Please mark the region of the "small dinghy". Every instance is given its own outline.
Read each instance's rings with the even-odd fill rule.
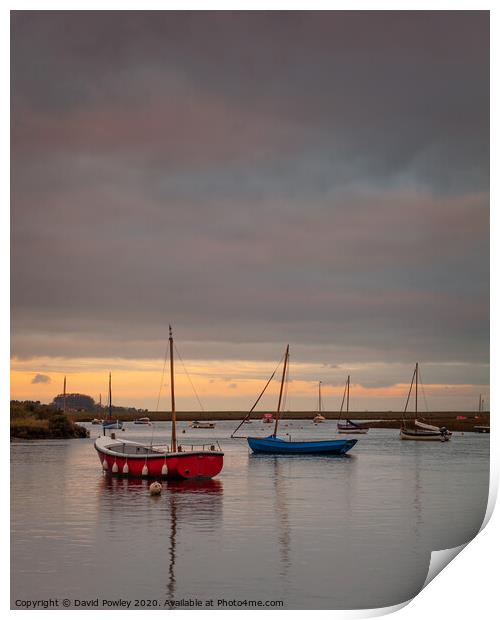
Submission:
[[[169,327],[171,406],[171,440],[169,446],[157,446],[119,439],[113,433],[99,437],[94,444],[103,469],[107,473],[120,476],[133,477],[179,479],[206,479],[215,477],[222,469],[224,455],[216,441],[205,445],[181,445],[177,443],[176,432],[176,418],[174,380],[173,342],[172,331]]]
[[[425,423],[418,420],[418,395],[419,373],[419,364],[416,363],[403,415],[403,420],[400,432],[400,438],[404,440],[429,441],[438,441],[443,442],[447,441],[451,438],[452,434],[446,427],[440,427]],[[406,414],[414,383],[415,385],[415,400],[414,423],[414,428],[411,428],[406,421]]]
[[[287,373],[289,366],[289,344],[285,353],[283,368],[277,411],[275,417],[275,425],[273,434],[271,436],[262,438],[258,437],[248,437],[247,440],[249,446],[253,452],[280,455],[343,455],[347,452],[357,443],[356,439],[319,440],[299,441],[285,440],[277,437],[278,426],[280,421],[285,381],[288,377]],[[258,399],[262,396],[262,392]]]

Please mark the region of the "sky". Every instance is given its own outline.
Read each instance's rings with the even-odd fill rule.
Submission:
[[[290,343],[291,357],[288,409],[314,410],[321,379],[326,409],[338,410],[347,374],[351,375],[353,410],[401,410],[416,361],[420,361],[429,410],[474,410],[481,392],[489,406],[489,12],[348,12],[106,12],[15,11],[11,13],[11,398],[50,401],[68,376],[68,390],[104,397],[108,372],[112,371],[115,404],[167,409],[168,381],[161,375],[170,322],[182,360],[176,366],[178,408],[197,409],[192,381],[205,409],[248,410]],[[274,406],[279,385],[274,381],[262,407]]]

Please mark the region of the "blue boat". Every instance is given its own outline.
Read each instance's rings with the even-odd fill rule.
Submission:
[[[313,441],[287,441],[273,435],[265,438],[248,437],[247,440],[249,445],[253,452],[258,453],[289,455],[308,455],[312,454],[319,455],[343,455],[347,452],[357,443],[356,439],[323,440]]]
[[[279,424],[284,385],[287,375],[287,371],[289,356],[289,344],[285,353],[283,369],[277,412],[275,419],[275,425],[273,434],[267,437],[260,438],[256,437],[247,437],[247,443],[254,453],[259,453],[282,455],[344,455],[357,443],[357,439],[342,439],[298,441],[285,440],[277,437],[278,424]]]

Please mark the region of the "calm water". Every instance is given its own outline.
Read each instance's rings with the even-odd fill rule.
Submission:
[[[99,428],[90,426],[92,438],[88,440],[43,441],[11,445],[12,575],[12,599],[97,599],[100,607],[103,599],[155,599],[161,607],[166,601],[195,600],[239,600],[283,601],[285,608],[337,609],[388,606],[415,596],[426,578],[431,550],[457,546],[472,538],[481,525],[487,503],[489,470],[489,435],[455,434],[448,444],[401,441],[396,430],[372,429],[360,439],[349,457],[273,457],[249,455],[246,440],[229,440],[233,422],[217,422],[215,430],[188,430],[180,439],[217,438],[225,451],[224,470],[217,479],[203,483],[165,483],[161,498],[149,497],[147,482],[110,479],[103,476],[92,444]],[[309,422],[295,421],[282,429],[296,438],[334,437],[333,422],[315,427]],[[128,424],[123,438],[149,440],[152,429]],[[257,421],[239,430],[258,435],[267,434],[269,428]],[[156,424],[155,443],[166,438],[168,423]]]

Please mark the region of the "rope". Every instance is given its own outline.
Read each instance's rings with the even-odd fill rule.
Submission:
[[[341,406],[340,410],[339,415],[338,421],[340,421],[342,415],[344,403],[346,395],[347,387],[347,380],[345,384],[344,391]]]
[[[188,378],[189,381],[194,393],[199,405],[202,412],[204,412],[204,409],[194,385],[189,374],[182,358],[174,342],[174,347],[177,355],[183,367],[185,373]]]
[[[285,408],[288,403],[287,404],[288,394],[289,381],[290,363],[290,356],[289,354],[288,361],[287,370],[285,379],[284,396],[282,404],[282,411],[285,411]]]
[[[409,401],[415,378],[416,370],[416,368],[415,367],[412,377],[412,379],[406,402],[404,410],[403,417],[404,419],[404,414],[406,414]]]
[[[274,377],[284,358],[282,357],[258,397],[254,404],[247,415],[243,419],[238,426],[232,433],[231,438],[235,438],[235,434],[244,423],[249,418],[251,414],[254,410]],[[240,438],[247,438],[245,437],[237,437]]]
[[[162,371],[158,395],[156,407],[156,413],[158,413],[160,399],[163,385],[165,371],[168,355],[168,344],[166,348],[164,362]],[[154,438],[155,430],[155,425],[153,421],[152,425],[151,444],[152,447]]]

